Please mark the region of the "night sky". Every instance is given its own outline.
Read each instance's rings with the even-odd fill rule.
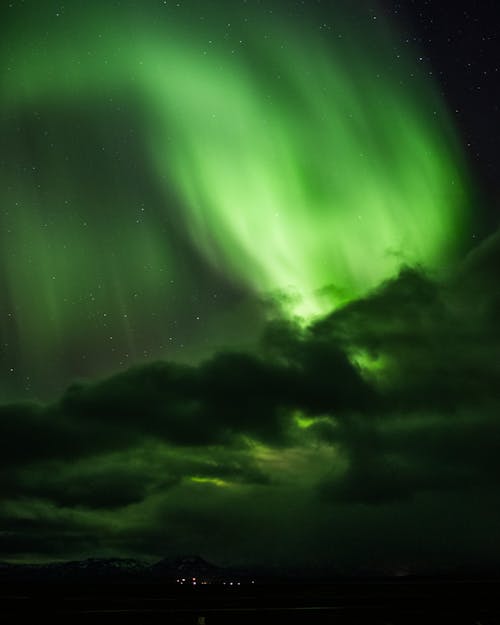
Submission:
[[[500,16],[495,2],[263,0],[11,1],[0,7],[0,560],[37,561],[104,556],[151,558],[195,553],[221,564],[258,564],[288,567],[316,566],[336,571],[382,570],[392,572],[471,570],[500,563],[500,318],[498,200],[500,193],[500,46],[496,29]]]

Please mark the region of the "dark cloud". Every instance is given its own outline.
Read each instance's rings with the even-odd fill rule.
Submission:
[[[496,356],[500,341],[497,322],[498,314],[493,292],[487,291],[473,299],[468,284],[448,282],[442,283],[433,280],[421,271],[409,268],[402,271],[398,278],[383,285],[369,296],[352,303],[318,324],[316,331],[341,343],[351,353],[361,352],[374,362],[381,362],[385,371],[380,381],[385,390],[385,403],[393,409],[399,405],[402,410],[419,408],[427,410],[454,411],[466,404],[499,397],[498,381],[500,373],[500,364]],[[481,310],[481,318],[477,317],[477,310]]]
[[[452,278],[441,282],[432,279],[417,269],[405,268],[396,279],[388,282],[366,297],[350,304],[319,323],[315,329],[322,336],[330,336],[353,353],[367,354],[371,363],[384,362],[378,381],[382,397],[380,405],[369,419],[357,416],[344,419],[334,434],[349,459],[348,468],[341,474],[325,480],[320,489],[323,495],[336,501],[376,503],[412,498],[419,492],[496,487],[500,479],[500,424],[497,418],[500,407],[500,363],[498,355],[500,349],[498,291],[495,282],[499,239],[496,235],[468,257]]]
[[[229,443],[243,434],[278,445],[286,443],[290,410],[299,409],[311,414],[363,409],[375,395],[346,356],[335,344],[304,333],[291,325],[271,328],[267,339],[269,358],[243,353],[221,353],[197,366],[160,362],[133,368],[123,373],[96,383],[78,383],[70,387],[59,402],[46,406],[31,404],[6,405],[1,408],[0,433],[0,458],[5,465],[28,463],[56,458],[68,459],[136,445],[139,440],[152,436],[177,445],[199,445]]]
[[[131,432],[125,429],[113,428],[104,423],[76,419],[61,409],[59,404],[45,406],[32,403],[13,404],[0,407],[0,464],[5,468],[54,459],[64,459],[68,461],[81,456],[98,453],[102,451],[123,447],[131,444]]]
[[[498,519],[497,492],[500,480],[500,384],[499,290],[496,286],[497,236],[467,258],[453,275],[438,279],[410,267],[377,289],[306,328],[279,319],[268,323],[261,343],[251,351],[222,351],[197,365],[160,362],[138,367],[98,382],[80,382],[69,388],[60,400],[49,405],[21,404],[0,407],[1,486],[2,490],[0,548],[7,558],[29,553],[42,557],[64,554],[157,554],[200,551],[214,559],[324,559],[335,557],[361,561],[368,550],[381,559],[383,544],[394,558],[422,550],[419,527],[432,534],[423,556],[435,561],[452,553],[443,546],[447,536],[463,558],[486,553],[494,527],[483,518],[489,508]],[[452,528],[452,512],[465,520]]]
[[[482,489],[497,488],[500,482],[500,459],[498,452],[500,441],[500,425],[497,418],[500,405],[478,406],[475,412],[450,415],[438,415],[406,414],[373,419],[369,422],[361,420],[344,424],[337,433],[337,440],[349,459],[347,468],[343,471],[325,479],[320,486],[321,495],[331,501],[355,502],[370,504],[378,504],[414,498],[419,492]]]

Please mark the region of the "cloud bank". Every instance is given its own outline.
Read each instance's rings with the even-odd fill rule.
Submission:
[[[269,321],[260,343],[251,352],[221,351],[197,365],[157,361],[100,381],[74,383],[57,402],[11,404],[0,407],[0,461],[1,465],[0,550],[3,559],[45,559],[91,555],[136,555],[154,557],[189,551],[223,562],[312,565],[344,569],[368,566],[450,567],[496,561],[500,554],[495,535],[499,514],[500,450],[500,292],[496,275],[500,246],[497,234],[472,253],[447,279],[436,280],[417,268],[406,268],[363,298],[349,304],[305,328],[284,320]]]

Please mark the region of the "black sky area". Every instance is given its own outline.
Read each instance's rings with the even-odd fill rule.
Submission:
[[[441,86],[441,92],[447,103],[462,137],[462,144],[479,187],[484,208],[485,224],[478,224],[478,236],[482,237],[498,227],[500,187],[499,179],[500,161],[498,142],[500,134],[500,49],[498,25],[500,21],[500,7],[494,0],[471,2],[443,2],[428,0],[415,2],[393,2],[386,5],[404,26],[404,37],[417,43],[423,52],[425,61]]]

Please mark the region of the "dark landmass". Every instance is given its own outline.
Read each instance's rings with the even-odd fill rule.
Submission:
[[[63,583],[68,584],[89,583],[112,584],[120,583],[145,584],[152,584],[156,583],[186,585],[184,584],[199,585],[216,584],[225,585],[255,582],[255,571],[245,570],[232,567],[220,567],[208,562],[199,556],[166,558],[152,564],[130,558],[91,558],[79,561],[75,561],[34,564],[0,563],[0,583]]]
[[[394,565],[380,568],[367,567],[348,571],[333,568],[315,567],[302,567],[282,569],[278,567],[221,567],[197,555],[165,558],[153,563],[130,558],[90,558],[81,560],[35,564],[27,564],[0,562],[0,584],[19,583],[115,584],[120,583],[143,584],[169,584],[199,586],[209,585],[282,584],[327,584],[337,582],[347,582],[460,581],[500,579],[499,568],[494,565],[488,566],[445,569],[441,571],[414,566],[403,567]]]
[[[164,559],[153,564],[130,559],[89,559],[80,561],[34,565],[5,563],[0,564],[0,614],[11,622],[15,619],[48,620],[52,623],[89,623],[97,621],[108,623],[190,623],[199,625],[267,623],[324,623],[385,625],[435,623],[474,625],[500,625],[500,578],[467,578],[458,572],[454,577],[394,576],[390,578],[356,575],[349,578],[314,579],[262,569],[245,570],[214,565],[197,556]]]

